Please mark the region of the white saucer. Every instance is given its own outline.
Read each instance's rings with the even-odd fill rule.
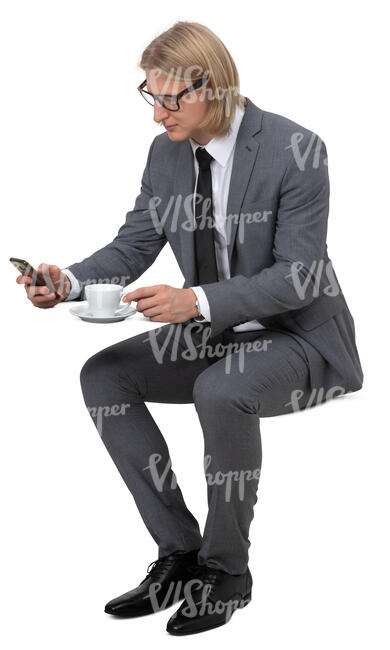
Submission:
[[[123,320],[129,316],[137,312],[136,308],[130,304],[128,305],[128,309],[114,316],[110,317],[101,317],[95,316],[90,312],[87,300],[81,302],[76,306],[71,307],[69,311],[72,314],[78,317],[82,320],[87,322],[100,323],[109,323],[118,322]],[[117,309],[119,312],[123,307]]]

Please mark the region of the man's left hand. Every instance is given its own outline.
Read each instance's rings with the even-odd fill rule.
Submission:
[[[164,284],[142,287],[128,293],[123,298],[123,302],[128,302],[133,301],[137,302],[137,311],[141,312],[152,321],[170,322],[177,323],[184,322],[190,318],[198,316],[198,311],[195,306],[196,296],[195,292],[191,289],[183,289],[175,288]]]

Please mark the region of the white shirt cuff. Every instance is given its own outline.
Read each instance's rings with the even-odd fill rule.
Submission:
[[[71,282],[71,290],[68,297],[63,301],[68,301],[73,300],[79,296],[81,292],[81,288],[79,283],[77,279],[74,275],[70,270],[65,268],[66,269],[61,269],[63,273],[65,273],[68,277]]]
[[[209,303],[206,295],[204,291],[201,286],[196,286],[194,287],[190,287],[195,293],[198,300],[200,309],[199,310],[201,314],[207,321],[211,321],[211,317]],[[197,322],[203,322],[203,320],[195,317],[194,320]]]

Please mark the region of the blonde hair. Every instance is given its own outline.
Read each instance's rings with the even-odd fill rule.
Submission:
[[[175,80],[185,80],[189,85],[205,75],[209,75],[206,92],[210,98],[209,107],[204,120],[197,127],[215,135],[220,136],[230,133],[237,105],[244,109],[245,98],[239,93],[239,75],[235,64],[228,50],[219,38],[207,27],[196,22],[178,21],[170,28],[155,38],[144,50],[138,65],[144,70],[150,69],[157,70],[166,75],[175,74]]]

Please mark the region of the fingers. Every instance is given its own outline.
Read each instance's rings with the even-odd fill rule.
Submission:
[[[35,307],[43,308],[54,307],[57,303],[61,301],[62,297],[58,298],[55,298],[55,294],[53,293],[46,295],[40,295],[29,298],[32,303]]]
[[[137,305],[136,307],[137,311],[141,311],[144,312],[145,310],[149,310],[149,311],[154,308],[156,309],[160,308],[161,312],[163,307],[161,299],[158,299],[158,296],[154,296],[151,298],[147,298],[140,300],[138,300]]]
[[[60,293],[58,298],[55,297],[55,293],[51,292],[47,286],[39,286],[32,284],[34,280],[31,276],[20,274],[16,279],[17,284],[23,284],[28,298],[35,307],[44,308],[49,308],[54,306],[63,300],[64,296]],[[43,271],[47,273],[48,265],[41,264],[38,272],[40,273]],[[52,265],[53,269],[58,267]]]
[[[154,296],[162,290],[169,289],[168,285],[153,285],[151,286],[141,287],[137,289],[126,294],[126,301],[133,300],[140,300],[138,299]]]
[[[143,311],[142,312],[143,316],[149,318],[154,318],[159,319],[163,321],[167,321],[168,313],[168,312],[165,308],[165,310],[161,307],[157,307],[154,309],[150,308]]]
[[[16,278],[16,282],[19,284],[29,284],[32,282],[32,278],[30,276],[21,274]]]
[[[33,303],[40,304],[44,304],[49,300],[55,299],[55,294],[53,293],[41,291],[39,292],[34,292],[32,291],[27,293],[29,299],[30,299],[35,302]]]
[[[31,298],[38,296],[45,296],[51,293],[48,287],[44,286],[31,285],[29,282],[29,284],[25,284],[25,289],[28,297]]]
[[[151,321],[156,322],[176,322],[172,320],[167,316],[163,314],[159,314],[155,316],[146,316],[147,319],[148,317]]]
[[[27,296],[34,306],[44,307],[47,306],[51,306],[51,303],[55,303],[59,300],[55,298],[55,294],[51,292],[48,287],[44,286],[38,286],[34,285],[30,286],[31,284],[31,278],[29,278],[30,281],[25,283],[24,284]]]
[[[41,304],[41,303],[38,304],[32,301],[34,306],[36,307],[45,309],[54,307],[55,306],[61,301],[61,298],[58,299],[54,298],[54,299],[47,300],[47,302]]]

